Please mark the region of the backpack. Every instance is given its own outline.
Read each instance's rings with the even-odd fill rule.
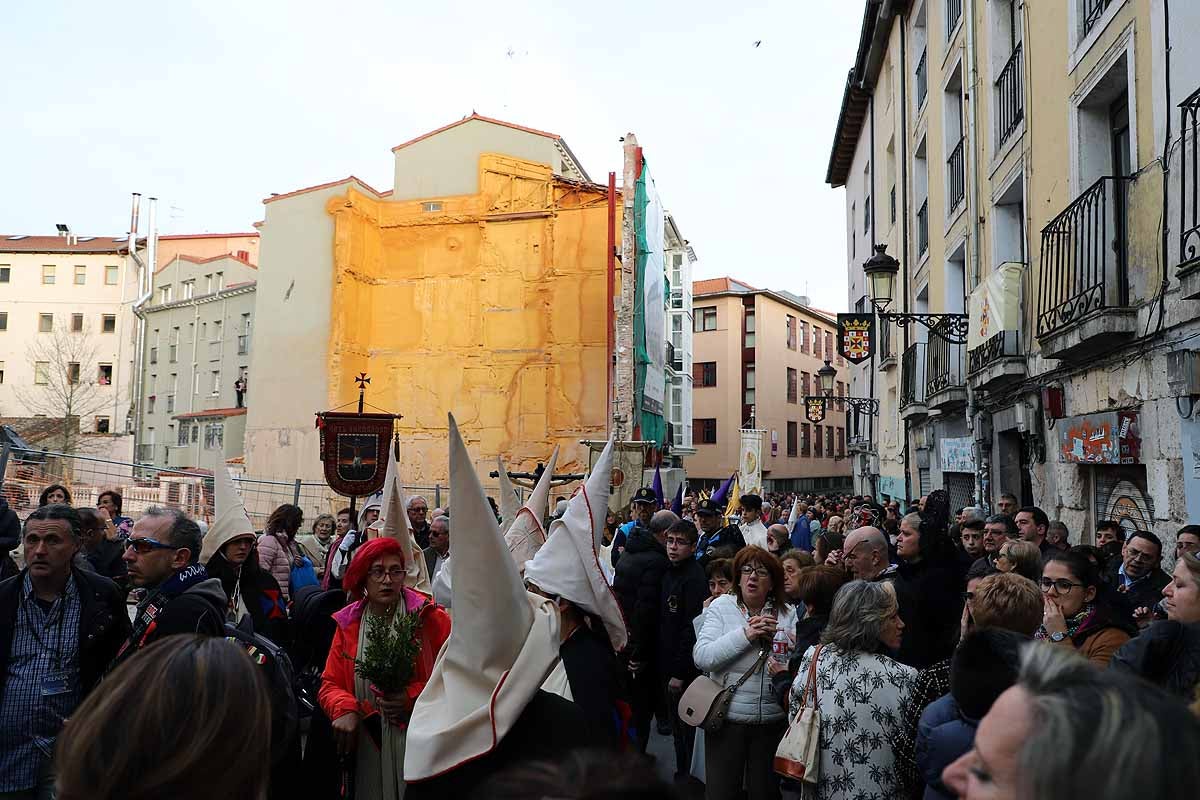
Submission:
[[[315,707],[322,675],[337,627],[332,615],[346,606],[346,593],[340,589],[321,590],[318,586],[302,587],[293,597],[292,614],[293,641],[290,653],[295,670],[297,685],[297,695],[307,707]]]
[[[225,623],[225,638],[243,648],[252,661],[259,667],[266,683],[270,697],[272,717],[272,763],[276,762],[286,754],[299,728],[299,711],[293,682],[294,678],[291,660],[285,651],[268,638],[233,623]]]

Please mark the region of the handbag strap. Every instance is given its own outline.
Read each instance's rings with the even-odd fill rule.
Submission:
[[[817,710],[818,704],[818,695],[816,685],[816,674],[817,666],[820,654],[824,644],[818,644],[814,652],[809,668],[804,693],[801,699],[800,709],[802,710],[807,707],[806,702],[811,693],[813,708]]]
[[[769,648],[763,648],[760,653],[759,657],[756,661],[738,680],[732,687],[735,690],[741,687],[749,678],[753,674],[763,665],[769,652]]]

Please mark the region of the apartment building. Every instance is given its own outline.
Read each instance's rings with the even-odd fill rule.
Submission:
[[[44,437],[42,443],[50,449],[84,444],[76,434],[96,434],[87,438],[87,452],[115,457],[132,455],[132,442],[124,442],[131,429],[129,414],[134,346],[133,304],[137,272],[128,252],[128,238],[77,236],[63,225],[58,236],[14,235],[0,236],[0,417],[17,418],[73,419],[62,436]]]
[[[1151,0],[1072,0],[1034,4],[1015,0],[866,2],[862,36],[849,73],[826,182],[846,189],[848,286],[850,305],[868,313],[879,299],[862,268],[881,244],[899,264],[888,312],[905,316],[878,320],[880,335],[873,359],[852,370],[852,388],[880,399],[881,412],[856,464],[856,485],[881,497],[912,497],[945,486],[957,505],[972,499],[991,505],[1006,491],[1066,522],[1073,542],[1090,541],[1097,520],[1118,519],[1125,527],[1156,531],[1169,544],[1177,528],[1200,513],[1200,433],[1191,410],[1200,388],[1194,344],[1200,283],[1192,240],[1197,234],[1195,158],[1200,57],[1178,44],[1200,30],[1200,6]]]
[[[848,489],[852,478],[847,446],[847,413],[835,398],[846,396],[845,363],[837,354],[834,339],[835,319],[808,306],[806,299],[784,292],[758,289],[729,277],[694,282],[693,289],[693,440],[696,453],[685,461],[690,483],[707,486],[724,480],[738,468],[740,428],[752,426],[765,431],[761,457],[764,489],[768,491]],[[817,373],[828,360],[841,373],[835,381],[833,397],[823,420],[817,425],[806,420],[804,398],[820,394]]]
[[[238,402],[235,386],[239,379],[249,383],[258,268],[236,255],[220,255],[203,258],[179,254],[154,274],[153,297],[141,311],[146,323],[146,342],[141,385],[143,394],[137,448],[139,462],[170,467],[209,467],[218,460],[243,456],[246,413],[251,391]]]
[[[669,285],[669,336],[667,343],[666,371],[668,384],[666,414],[671,436],[671,454],[681,458],[694,455],[692,422],[693,358],[692,276],[696,257],[694,250],[680,232],[676,220],[668,212],[664,226],[664,245],[665,263]]]

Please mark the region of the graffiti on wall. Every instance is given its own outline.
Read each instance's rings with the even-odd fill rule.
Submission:
[[[1135,530],[1144,531],[1152,531],[1153,511],[1153,502],[1148,496],[1144,470],[1137,468],[1130,468],[1119,472],[1097,471],[1096,478],[1096,508],[1099,519],[1117,521],[1126,532]]]
[[[1079,416],[1062,420],[1059,438],[1061,461],[1090,464],[1137,464],[1140,457],[1140,436],[1137,411],[1118,411]]]

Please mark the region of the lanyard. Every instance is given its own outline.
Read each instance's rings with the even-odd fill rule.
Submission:
[[[47,613],[48,617],[45,625],[39,625],[29,607],[28,599],[23,597],[21,605],[31,633],[42,649],[53,653],[54,670],[61,669],[63,660],[62,645],[63,630],[66,608],[66,597],[65,593],[56,599]],[[43,630],[56,622],[55,647],[52,649],[42,637]]]

